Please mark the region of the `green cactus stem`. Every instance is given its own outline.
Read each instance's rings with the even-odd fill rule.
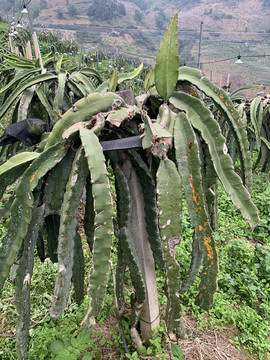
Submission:
[[[86,188],[86,202],[85,206],[84,223],[84,227],[85,233],[87,237],[87,242],[92,253],[93,247],[94,237],[95,221],[94,200],[92,192],[92,185],[90,179],[90,175],[87,179]]]
[[[77,225],[78,227],[77,217],[78,209],[88,173],[89,173],[83,149],[79,148],[75,156],[67,185],[61,209],[61,215],[58,242],[58,272],[55,285],[54,296],[52,301],[51,314],[52,318],[59,318],[62,314],[66,306],[70,291],[74,256],[74,240],[77,235]]]
[[[165,285],[167,298],[166,319],[167,328],[169,335],[173,340],[176,335],[183,337],[185,333],[181,316],[181,305],[179,297],[180,281],[180,266],[175,257],[175,246],[180,243],[181,220],[182,198],[182,191],[180,178],[175,165],[170,159],[166,158],[161,160],[157,175],[158,212],[159,214],[159,224],[160,234],[162,242],[163,258],[165,265],[166,276]]]
[[[175,117],[176,119],[177,114],[174,113],[166,104],[162,104],[159,109],[158,117],[157,118],[157,122],[165,129],[171,134],[173,135],[174,129]]]
[[[109,263],[111,251],[113,228],[112,218],[113,214],[112,201],[104,155],[98,138],[91,130],[85,129],[81,129],[80,132],[81,141],[84,148],[90,172],[92,188],[92,192],[94,201],[95,220],[95,224],[93,247],[93,263],[90,274],[90,304],[88,312],[84,321],[87,321],[89,317],[96,317],[102,308],[105,296],[107,283],[110,271],[110,267]]]
[[[125,304],[124,289],[124,284],[126,267],[126,263],[123,251],[121,246],[121,242],[119,241],[118,241],[117,253],[117,257],[116,278],[116,294],[118,309],[117,309],[120,316],[123,313]],[[119,232],[118,234],[118,239],[119,237]]]
[[[125,107],[121,107],[120,109],[110,111],[109,115],[107,117],[107,121],[109,121],[111,125],[113,125],[117,127],[121,126],[121,125],[125,120],[127,121],[135,117],[135,115],[140,113],[139,109],[137,106],[133,105],[125,105]]]
[[[52,214],[53,215],[46,216],[44,220],[44,224],[45,236],[47,244],[47,252],[50,259],[55,264],[58,260],[57,254],[58,244],[58,239],[60,223],[60,215]]]
[[[170,100],[173,105],[180,110],[185,111],[194,128],[200,131],[202,137],[208,144],[208,146],[216,173],[222,183],[225,190],[227,192],[234,204],[241,212],[243,217],[249,224],[252,230],[256,227],[260,220],[258,214],[258,210],[251,200],[251,197],[248,191],[243,185],[241,179],[234,170],[232,160],[227,152],[227,148],[224,137],[222,135],[218,124],[209,110],[203,105],[201,101],[187,94],[181,93],[174,93]]]
[[[72,277],[72,281],[74,288],[74,295],[76,303],[79,305],[81,304],[84,298],[84,287],[85,269],[85,265],[81,237],[77,230],[75,237],[74,238],[74,255],[73,260]]]
[[[243,125],[242,121],[238,113],[231,100],[224,90],[219,88],[204,76],[199,70],[191,68],[185,67],[181,67],[179,70],[179,75],[178,79],[181,81],[187,81],[194,85],[212,99],[217,107],[221,110],[224,116],[226,121],[229,125],[234,137],[235,137],[238,150],[242,167],[242,179],[245,185],[249,188],[252,182],[251,175],[251,155],[249,151],[249,144],[246,132]]]
[[[196,135],[187,117],[184,113],[180,113],[175,123],[175,131],[174,135],[175,143],[175,150],[179,174],[180,174],[184,190],[190,217],[195,230],[195,234],[194,241],[198,241],[199,245],[193,244],[193,251],[198,251],[203,254],[203,267],[201,273],[201,281],[199,287],[199,294],[195,301],[204,309],[208,310],[213,301],[214,294],[217,288],[217,277],[218,267],[217,258],[210,220],[206,205],[203,182],[201,158]],[[197,265],[194,264],[193,269],[199,270],[201,257],[199,253],[194,253],[193,259],[198,261]],[[189,280],[195,277],[193,271],[189,276]]]
[[[166,103],[170,97],[174,92],[178,77],[178,70],[179,64],[178,51],[177,32],[178,14],[176,13],[169,24],[167,28],[161,41],[159,50],[157,54],[156,64],[155,69],[155,80],[156,90]]]
[[[54,110],[58,113],[63,113],[64,97],[65,93],[65,89],[67,78],[67,73],[65,72],[60,72],[58,75],[58,84],[54,100]]]
[[[24,173],[16,190],[16,197],[11,208],[11,217],[7,229],[7,233],[2,242],[2,246],[0,249],[0,289],[2,288],[5,280],[8,275],[10,268],[14,261],[17,252],[20,248],[23,240],[27,232],[32,216],[33,197],[32,192],[36,188],[38,181],[64,157],[67,151],[63,143],[59,143],[45,150],[37,159],[36,158]]]
[[[254,128],[255,137],[256,141],[256,149],[259,150],[261,145],[261,132],[263,117],[263,106],[260,97],[255,97],[252,101],[250,105],[250,119],[252,124]]]
[[[199,243],[194,232],[193,236],[192,249],[190,267],[188,273],[182,283],[179,291],[181,294],[185,294],[193,284],[200,269],[202,261],[203,255],[202,251],[200,249]]]
[[[106,91],[113,92],[116,90],[118,83],[118,72],[117,67],[116,67],[113,72],[109,80],[108,86],[108,90]]]
[[[28,152],[24,152],[16,155],[12,157],[0,166],[0,198],[2,198],[2,196],[7,186],[13,184],[23,173],[27,168],[32,161],[36,159],[39,155],[38,153]]]
[[[29,226],[27,234],[24,240],[24,247],[22,256],[20,259],[16,274],[15,287],[15,302],[18,315],[18,319],[16,327],[16,346],[18,359],[22,360],[27,359],[27,346],[30,322],[30,310],[31,306],[30,295],[30,288],[33,271],[34,261],[34,252],[41,224],[43,221],[44,206],[35,208],[31,222]]]
[[[117,198],[117,220],[119,228],[119,252],[122,251],[120,255],[122,259],[118,264],[118,271],[117,275],[118,283],[117,290],[118,288],[118,298],[120,301],[119,305],[123,307],[123,293],[119,292],[123,290],[124,270],[127,264],[130,271],[130,273],[132,284],[135,290],[135,297],[132,293],[131,298],[132,313],[130,320],[131,332],[134,336],[135,345],[139,352],[141,349],[141,342],[139,334],[137,332],[136,328],[142,309],[142,307],[146,298],[146,292],[144,280],[140,263],[132,236],[128,228],[128,223],[132,215],[131,198],[127,179],[118,164],[114,164],[115,183]]]
[[[156,264],[162,269],[164,269],[164,264],[162,254],[161,242],[158,225],[158,216],[156,194],[156,188],[154,179],[151,173],[146,164],[135,150],[129,150],[128,155],[133,166],[140,181],[143,193],[145,207],[144,205],[145,215],[146,229],[148,236],[148,240],[150,244]]]
[[[136,328],[137,323],[142,309],[142,306],[144,302],[146,297],[145,286],[141,268],[140,262],[135,248],[134,241],[130,232],[125,226],[124,228],[120,229],[119,239],[125,260],[125,261],[128,266],[130,270],[131,281],[136,292],[136,301],[133,302],[132,311],[130,322],[131,327]]]
[[[46,206],[45,211],[46,216],[53,214],[60,214],[64,195],[66,187],[69,177],[75,153],[70,148],[66,155],[50,172],[46,180],[44,191],[43,202]]]
[[[103,95],[98,93],[94,93],[85,97],[74,104],[72,108],[67,111],[55,125],[52,132],[50,134],[46,148],[54,144],[62,139],[63,132],[73,125],[79,122],[85,121],[95,115],[101,112],[105,112],[109,110],[113,105],[117,103],[119,107],[125,103],[120,97],[113,93],[107,93]]]
[[[58,78],[57,77],[56,75],[45,73],[47,74],[40,74],[32,77],[29,80],[25,81],[16,88],[8,98],[3,105],[0,110],[0,117],[3,117],[9,109],[10,107],[16,100],[25,89],[29,88],[33,85],[38,84],[38,83],[54,79]]]
[[[209,150],[205,143],[203,143],[204,147],[203,154],[204,164],[204,170],[203,174],[204,180],[203,182],[204,188],[207,211],[210,219],[210,223],[214,232],[217,228],[218,216],[218,185],[217,180],[218,180],[213,164]]]

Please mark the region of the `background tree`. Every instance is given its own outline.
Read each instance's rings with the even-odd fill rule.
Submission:
[[[145,10],[147,7],[147,2],[144,0],[133,0],[133,1],[141,10]]]
[[[270,5],[270,0],[263,0],[263,6],[265,7],[269,7]]]
[[[58,19],[61,19],[59,20],[64,19],[63,11],[60,9],[57,10],[57,15]]]
[[[155,18],[155,24],[158,29],[164,29],[166,27],[167,21],[167,17],[163,10],[161,8],[156,15]]]
[[[77,15],[78,14],[78,10],[76,6],[74,4],[70,4],[68,7],[68,12],[71,17],[72,15],[72,17]]]
[[[127,12],[126,14],[126,9],[123,3],[119,3],[117,6],[117,10],[119,13],[120,14],[123,16],[126,16]]]
[[[121,3],[119,3],[115,0],[94,0],[92,4],[88,9],[88,16],[93,17],[99,20],[110,20],[114,17],[121,17],[126,15],[126,11],[125,6]]]
[[[140,23],[142,22],[144,16],[142,11],[141,11],[137,9],[135,9],[134,16],[134,20]]]

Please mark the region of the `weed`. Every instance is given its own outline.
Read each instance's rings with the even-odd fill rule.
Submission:
[[[269,326],[269,323],[267,324],[260,315],[258,315],[256,311],[247,306],[243,305],[237,313],[236,322],[237,326],[242,332],[232,341],[237,344],[243,344],[251,352],[257,352],[260,359],[263,359],[264,355],[270,352]]]
[[[174,360],[183,360],[184,358],[183,352],[181,348],[176,344],[172,343],[171,346],[171,350],[173,357],[174,355]]]

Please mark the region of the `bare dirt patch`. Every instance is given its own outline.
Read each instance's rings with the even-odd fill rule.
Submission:
[[[235,336],[238,331],[236,328],[229,328],[223,331],[218,329],[210,330],[210,328],[205,328],[199,331],[197,321],[187,316],[183,317],[187,332],[187,340],[179,340],[178,343],[183,352],[185,360],[205,360],[203,359],[212,360],[253,360],[257,359],[247,353],[245,355],[232,344],[229,340],[232,336]],[[108,341],[112,339],[112,334],[119,331],[116,318],[110,314],[104,324],[96,324],[93,329],[98,333],[102,333],[104,338]],[[105,344],[101,349],[102,359],[111,359],[109,358],[119,359],[120,355],[119,351]],[[169,355],[170,360],[174,359],[174,357],[170,351],[170,345],[168,344],[162,353]],[[140,359],[144,359],[153,360],[158,358],[154,356],[140,356]],[[130,347],[130,352],[136,351]]]
[[[182,340],[177,344],[182,348],[185,360],[200,360],[204,359],[211,360],[247,360],[247,359],[229,340],[233,333],[237,331],[237,329],[230,329],[223,331],[218,329],[210,330],[210,328],[205,328],[199,331],[197,321],[185,315],[184,321],[187,331],[189,339],[187,340]]]

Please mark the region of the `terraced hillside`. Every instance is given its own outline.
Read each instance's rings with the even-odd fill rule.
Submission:
[[[87,51],[94,47],[104,52],[112,52],[126,56],[132,56],[150,64],[154,61],[164,27],[175,12],[179,12],[179,28],[180,62],[192,66],[197,66],[198,58],[200,25],[203,20],[203,26],[201,66],[207,76],[212,77],[213,81],[221,85],[232,82],[232,88],[257,84],[262,84],[265,88],[260,89],[270,93],[270,71],[269,67],[270,51],[270,26],[269,22],[270,8],[270,0],[221,0],[217,1],[203,0],[169,0],[165,1],[157,0],[135,0],[131,1],[117,0],[57,0],[51,1],[31,0],[29,7],[32,13],[35,27],[41,31],[47,28],[57,32],[61,37],[69,40],[74,39],[80,43],[83,51]],[[0,0],[0,15],[6,17],[6,11],[11,15],[20,16],[21,4],[12,0]],[[240,65],[235,64],[238,54],[244,62]],[[116,2],[118,7],[113,8]]]

